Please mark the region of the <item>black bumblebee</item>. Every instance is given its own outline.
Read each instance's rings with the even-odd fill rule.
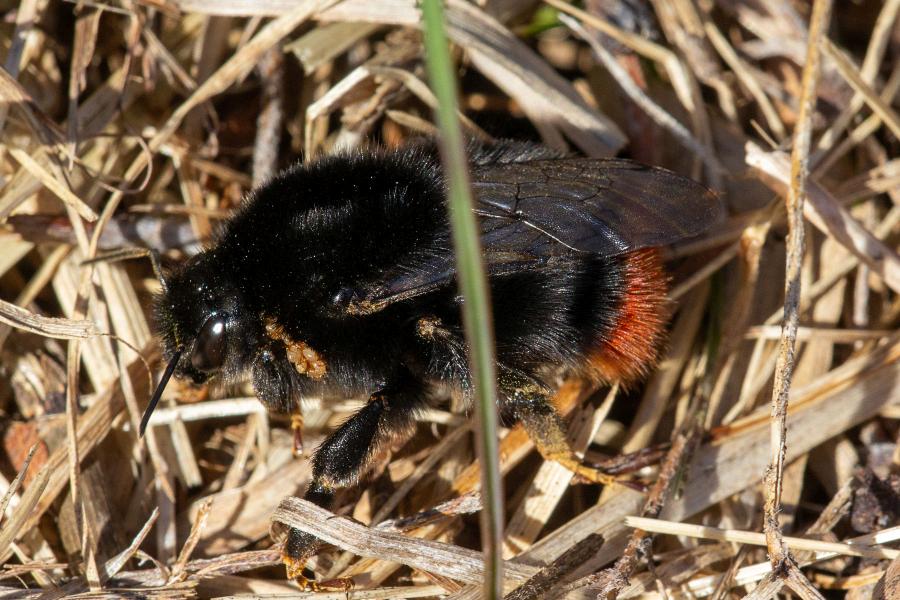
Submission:
[[[172,373],[202,383],[216,376],[230,382],[249,373],[260,401],[273,411],[297,414],[303,395],[348,396],[366,393],[370,400],[316,449],[307,499],[327,507],[337,488],[354,485],[385,443],[413,427],[417,409],[426,406],[439,386],[468,392],[470,381],[445,201],[445,183],[436,146],[426,141],[395,150],[377,149],[329,157],[291,167],[251,193],[210,247],[167,276],[155,307],[168,366],[144,419],[144,425]],[[594,380],[634,380],[653,363],[665,325],[667,282],[657,247],[702,233],[722,217],[722,205],[704,186],[675,173],[625,160],[563,157],[551,150],[531,144],[504,142],[470,147],[471,176],[493,306],[501,408],[522,422],[544,457],[559,461],[589,481],[606,482],[610,477],[580,462],[566,443],[563,424],[551,404],[547,366],[564,366]],[[283,550],[290,577],[299,577],[306,559],[316,551],[318,539],[292,529]]]

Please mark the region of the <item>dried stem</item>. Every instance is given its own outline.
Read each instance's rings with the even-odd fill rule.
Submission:
[[[769,555],[774,574],[798,592],[806,587],[798,585],[798,581],[805,580],[798,570],[783,539],[778,516],[781,510],[782,481],[786,449],[787,413],[791,382],[795,361],[796,340],[800,314],[800,279],[805,247],[803,212],[809,168],[808,163],[812,132],[812,122],[820,73],[820,53],[830,18],[831,0],[817,0],[814,4],[804,70],[798,122],[795,129],[791,163],[791,179],[787,202],[788,227],[784,318],[776,365],[771,418],[771,456],[765,479],[764,528]]]

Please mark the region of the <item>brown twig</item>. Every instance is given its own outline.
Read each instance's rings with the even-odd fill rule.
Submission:
[[[263,55],[257,68],[262,84],[262,108],[257,119],[257,130],[253,152],[253,165],[252,174],[254,186],[259,185],[272,177],[276,172],[278,162],[279,148],[284,119],[283,93],[284,67],[283,52],[279,46],[275,46]]]
[[[818,595],[804,585],[805,577],[800,573],[783,540],[778,515],[781,509],[782,477],[786,451],[787,411],[795,359],[794,355],[800,314],[800,278],[805,248],[803,212],[809,168],[808,164],[817,89],[820,73],[820,52],[830,18],[831,0],[817,0],[814,5],[807,48],[807,60],[804,68],[800,112],[795,130],[791,162],[791,181],[787,201],[788,228],[784,319],[776,366],[771,419],[771,460],[765,476],[764,530],[774,577],[789,586],[802,596],[812,593],[812,598]]]
[[[687,422],[685,427],[673,435],[672,445],[660,469],[659,476],[650,491],[641,511],[642,516],[652,518],[659,516],[674,485],[677,485],[684,472],[685,465],[689,463],[700,441],[702,432],[696,419]],[[640,558],[640,551],[649,545],[649,532],[636,528],[631,535],[625,548],[620,557],[613,566],[597,574],[593,574],[585,577],[565,589],[569,591],[586,586],[598,590],[598,598],[615,598],[627,583]]]
[[[560,580],[580,566],[592,555],[596,553],[603,544],[603,536],[593,534],[579,542],[569,550],[513,591],[505,596],[503,600],[548,600],[555,597],[554,589],[558,589]]]

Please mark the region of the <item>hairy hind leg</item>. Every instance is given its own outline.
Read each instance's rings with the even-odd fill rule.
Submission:
[[[316,451],[312,459],[313,477],[304,498],[320,506],[329,508],[336,490],[355,485],[373,461],[393,440],[408,433],[415,423],[415,410],[425,405],[427,392],[420,383],[410,379],[371,395],[367,404],[340,426]],[[315,587],[301,575],[308,559],[318,551],[321,541],[311,534],[290,528],[282,553],[288,576],[310,587]]]
[[[512,410],[516,418],[520,421],[541,455],[546,459],[559,463],[581,478],[593,483],[609,484],[617,482],[615,477],[597,468],[583,463],[575,453],[568,441],[565,424],[553,405],[550,392],[539,384],[523,376],[508,373],[501,375],[500,384],[506,395],[506,406]]]

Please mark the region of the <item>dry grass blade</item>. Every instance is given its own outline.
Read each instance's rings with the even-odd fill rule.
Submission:
[[[61,133],[58,128],[54,126],[52,121],[38,108],[30,94],[4,69],[0,68],[0,98],[6,106],[15,107],[25,116],[29,126],[40,142],[44,144],[61,139]]]
[[[669,131],[686,149],[691,151],[702,159],[707,168],[716,176],[718,182],[725,169],[709,148],[699,141],[683,126],[668,113],[652,100],[637,86],[623,67],[618,64],[612,55],[595,36],[591,35],[573,19],[564,15],[560,20],[590,44],[593,51],[617,82],[633,101],[639,106],[655,121],[663,128]]]
[[[124,400],[120,390],[108,390],[99,397],[79,419],[78,442],[79,455],[83,457],[99,444],[110,431],[113,421],[124,408]],[[42,496],[40,502],[28,516],[28,527],[34,526],[49,508],[66,483],[68,474],[62,467],[68,459],[68,448],[60,447],[49,456],[46,467],[49,471],[48,493]],[[128,366],[133,378],[144,369],[143,363],[136,362]],[[137,377],[138,382],[144,381],[145,385],[136,387],[136,393],[143,394],[149,393],[145,378]],[[145,349],[145,354],[152,355],[151,351]]]
[[[27,523],[32,516],[35,508],[42,496],[50,478],[51,471],[49,467],[45,465],[31,482],[9,518],[5,520],[0,528],[0,563],[5,562],[11,554],[10,546],[17,537],[28,531]]]
[[[257,67],[260,72],[260,76],[266,83],[263,94],[264,107],[257,119],[257,131],[254,149],[252,176],[253,185],[259,185],[276,175],[277,169],[278,150],[284,118],[283,95],[284,64],[281,50],[277,45],[264,54],[260,63]]]
[[[480,583],[485,576],[481,553],[449,544],[406,537],[396,533],[366,527],[349,519],[338,516],[309,502],[296,498],[286,498],[272,516],[274,522],[313,533],[322,540],[362,556],[370,556],[407,565],[420,570],[469,583]],[[505,576],[514,581],[524,581],[536,572],[536,568],[511,564],[504,569]]]
[[[746,531],[728,530],[706,526],[694,525],[634,516],[629,516],[624,519],[627,526],[652,532],[686,536],[695,538],[765,546],[767,542],[764,534]],[[859,547],[855,545],[784,536],[783,540],[788,549],[810,551],[820,553],[827,553],[831,556],[838,555],[894,559],[900,556],[900,550]]]
[[[895,330],[861,330],[839,329],[800,326],[797,330],[797,341],[807,341],[815,339],[847,344],[864,340],[892,336]],[[769,339],[778,339],[780,335],[780,328],[776,326],[757,326],[748,329],[745,335],[746,339],[764,338]]]
[[[518,102],[535,123],[543,123],[559,129],[587,155],[606,156],[615,153],[623,144],[624,138],[618,127],[604,115],[588,108],[575,91],[542,61],[511,35],[508,30],[475,6],[461,0],[450,0],[447,13],[448,32],[452,40],[467,50],[474,65]]]
[[[98,220],[98,215],[77,196],[71,192],[68,188],[57,180],[36,161],[23,150],[16,148],[9,148],[8,150],[11,156],[46,187],[51,191],[61,200],[76,211],[84,219],[91,222]]]
[[[19,9],[16,13],[16,27],[11,39],[10,46],[3,67],[13,78],[18,77],[21,67],[21,60],[29,35],[34,27],[39,2],[32,0],[27,0],[19,5]],[[6,107],[0,107],[0,131],[2,131],[6,114]]]
[[[900,137],[900,116],[863,79],[859,74],[859,68],[852,64],[850,59],[827,38],[824,42],[823,51],[834,61],[841,73],[854,88],[865,100],[873,111],[897,137]]]
[[[877,69],[883,58],[888,46],[892,31],[895,27],[895,21],[900,10],[900,0],[887,0],[873,26],[869,43],[860,73],[863,81],[871,83],[877,74]],[[822,135],[817,143],[821,152],[833,146],[838,137],[846,128],[858,112],[864,101],[863,95],[857,92],[842,112]]]
[[[170,408],[160,408],[154,413],[151,425],[156,426],[171,424],[177,421],[188,422],[231,417],[241,417],[249,415],[262,413],[264,409],[256,398],[231,398],[226,400],[205,402],[200,404],[181,405]]]
[[[335,4],[338,0],[307,0],[298,5],[291,2],[289,11],[283,16],[266,25],[251,41],[246,44],[191,94],[191,96],[177,108],[149,143],[151,149],[158,149],[175,131],[190,111],[213,96],[224,91],[240,77],[256,65],[263,55],[273,46],[302,23],[329,6]]]
[[[284,48],[285,52],[293,52],[302,65],[306,74],[311,74],[320,66],[338,57],[379,29],[378,25],[362,23],[339,22],[327,24],[322,24],[297,40],[288,44]]]
[[[718,28],[711,22],[706,22],[704,26],[705,33],[716,50],[748,90],[759,105],[768,125],[779,141],[787,136],[784,126],[775,109],[755,75],[741,59]]]
[[[427,105],[433,109],[437,109],[437,100],[432,92],[424,82],[411,73],[397,68],[388,67],[370,66],[367,70],[374,75],[393,78],[401,82],[414,94]],[[462,113],[458,113],[460,124],[465,127],[468,133],[478,139],[489,142],[492,138],[466,116]]]
[[[444,590],[441,586],[434,585],[430,586],[409,586],[385,587],[373,590],[352,590],[336,592],[309,592],[305,593],[296,591],[281,593],[241,594],[225,596],[216,596],[214,600],[278,600],[282,598],[294,600],[308,598],[312,600],[380,600],[426,598],[441,596]]]
[[[50,317],[35,314],[8,302],[0,300],[0,321],[14,328],[38,335],[59,339],[84,339],[102,335],[102,333],[92,321],[80,319],[70,319]]]
[[[562,0],[544,0],[547,4],[588,24],[619,43],[652,60],[660,62],[664,66],[670,77],[676,94],[686,110],[691,111],[696,108],[694,88],[690,74],[674,52],[665,47],[655,43],[645,37],[622,29],[608,22],[567,3]]]
[[[769,572],[750,593],[744,596],[745,600],[769,600],[777,597],[778,592],[780,592],[785,585],[784,578],[775,573]]]
[[[834,197],[810,180],[807,184],[807,200],[803,206],[806,218],[819,229],[843,245],[884,279],[886,284],[895,290],[900,290],[900,257],[895,250],[882,243],[849,214]],[[747,143],[747,164],[761,171],[775,180],[765,179],[767,184],[771,183],[780,193],[790,181],[790,162],[785,154],[780,152],[766,153],[755,143]]]
[[[18,491],[27,472],[35,453],[39,447],[35,443],[29,450],[24,460],[23,466],[19,471],[14,479],[9,485],[3,496],[0,500],[0,524],[2,524],[6,514],[7,509],[12,499]]]
[[[199,507],[188,538],[185,542],[179,555],[171,571],[170,580],[175,581],[183,580],[185,576],[185,569],[190,557],[198,543],[208,520],[213,503],[212,499],[207,499]]]
[[[106,578],[114,577],[125,565],[138,550],[140,546],[145,540],[151,529],[158,519],[159,513],[158,509],[154,509],[147,521],[131,542],[127,548],[111,559],[105,565],[105,569],[104,574]]]
[[[197,13],[206,15],[225,16],[257,17],[283,14],[296,7],[296,3],[290,0],[229,0],[213,2],[206,0],[178,0],[174,3],[178,9],[187,13]]]

